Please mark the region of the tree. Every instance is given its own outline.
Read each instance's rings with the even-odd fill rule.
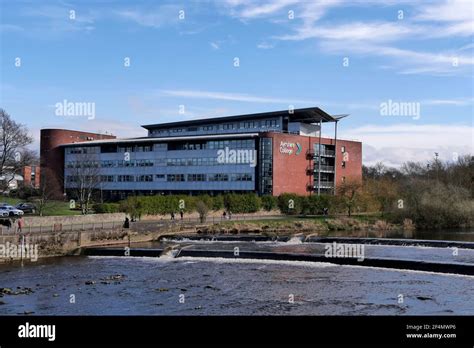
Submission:
[[[202,201],[198,201],[197,203],[196,201],[196,211],[198,212],[199,216],[200,222],[203,223],[205,222],[208,214],[209,209],[206,204]]]
[[[54,180],[49,181],[45,178],[51,177],[52,173],[51,169],[47,168],[42,168],[41,172],[40,185],[37,191],[38,195],[33,198],[39,215],[43,216],[45,209],[55,204],[54,198],[57,196],[57,192],[61,190],[58,183]]]
[[[85,153],[79,154],[76,162],[73,168],[69,169],[66,178],[67,183],[71,190],[72,194],[76,201],[80,205],[83,216],[84,215],[89,213],[94,194],[99,188],[101,183],[101,178],[98,157],[95,153],[89,152],[91,148],[83,148]]]
[[[0,176],[1,180],[0,185],[0,192],[3,193],[8,190],[11,183],[15,178],[15,175],[20,175],[23,167],[31,163],[35,156],[33,151],[27,149],[27,146],[31,144],[33,140],[25,126],[14,121],[8,113],[4,109],[0,109]]]
[[[337,194],[342,200],[346,208],[347,208],[348,216],[351,216],[354,207],[358,198],[359,193],[361,188],[361,183],[358,181],[346,181],[337,186]]]
[[[392,180],[388,178],[382,177],[384,178],[366,180],[365,187],[368,193],[377,203],[379,211],[384,215],[387,211],[391,210],[391,207],[399,196],[398,191],[397,184]]]

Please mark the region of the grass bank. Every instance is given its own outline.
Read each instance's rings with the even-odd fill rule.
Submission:
[[[328,217],[324,216],[310,217],[291,217],[289,216],[272,220],[265,219],[259,220],[224,221],[219,223],[199,228],[197,232],[214,234],[221,233],[239,234],[240,233],[257,233],[273,235],[282,233],[301,233],[308,234],[317,233],[321,235],[328,235],[335,231],[372,231],[376,232],[391,231],[411,231],[415,228],[408,220],[403,224],[393,224],[381,219],[376,215],[360,215],[362,216],[344,217]]]

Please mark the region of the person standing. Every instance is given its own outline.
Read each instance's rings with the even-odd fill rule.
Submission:
[[[128,217],[126,217],[123,225],[123,228],[127,228],[126,229],[130,228],[130,221]]]
[[[21,233],[22,231],[23,226],[24,228],[24,221],[22,217],[20,217],[17,222],[18,228],[18,232]]]

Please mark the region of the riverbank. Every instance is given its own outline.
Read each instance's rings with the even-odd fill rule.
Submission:
[[[249,221],[223,221],[219,224],[205,225],[196,230],[197,233],[210,234],[233,234],[260,233],[269,236],[277,236],[282,234],[297,233],[306,235],[310,234],[323,235],[327,235],[334,231],[345,231],[349,232],[356,231],[362,231],[380,233],[393,231],[404,232],[411,232],[415,230],[415,226],[408,219],[402,224],[395,224],[389,223],[384,220],[380,220],[377,216],[362,215],[355,217],[328,217],[324,216],[310,217],[288,217],[288,216],[273,220],[266,219]]]

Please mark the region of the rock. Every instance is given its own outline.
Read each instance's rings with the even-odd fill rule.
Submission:
[[[3,301],[0,301],[0,305],[3,305],[7,303]]]
[[[170,290],[166,288],[158,288],[160,289],[156,289],[160,292],[165,292]]]
[[[28,315],[36,313],[33,311],[25,311],[21,314]]]
[[[113,275],[102,278],[100,279],[106,281],[113,280],[117,281],[118,280],[123,280],[126,276],[122,274],[115,274],[117,275]]]
[[[417,296],[416,298],[422,301],[430,300],[434,300],[432,298],[421,296]]]
[[[87,281],[86,280],[85,285],[92,285],[96,283],[97,282],[93,281],[89,280],[91,281]]]
[[[53,293],[53,297],[59,297],[59,294],[55,293],[54,295]]]

